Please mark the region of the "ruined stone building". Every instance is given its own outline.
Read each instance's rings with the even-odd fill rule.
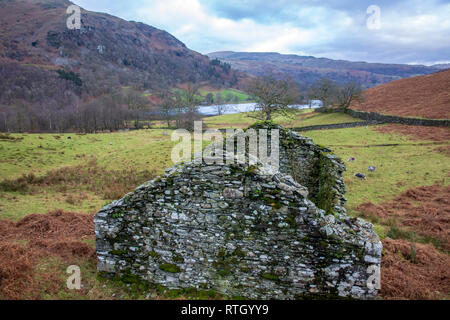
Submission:
[[[197,164],[193,162],[178,165],[167,170],[164,175],[146,183],[124,197],[103,208],[95,217],[96,242],[98,259],[98,270],[104,274],[118,277],[132,275],[140,279],[169,288],[210,289],[231,297],[238,296],[253,299],[284,299],[341,298],[374,299],[378,290],[372,285],[376,268],[380,267],[382,245],[370,224],[358,218],[350,218],[345,211],[345,187],[342,177],[345,165],[327,149],[316,145],[309,139],[289,130],[280,129],[280,169],[279,173],[267,172],[262,165],[251,166],[241,163],[230,165],[209,165],[204,162]]]

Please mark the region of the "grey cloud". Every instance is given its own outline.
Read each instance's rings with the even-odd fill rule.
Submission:
[[[387,8],[392,6],[393,1],[387,0],[364,0],[360,1],[342,0],[338,1],[332,0],[325,1],[315,0],[298,1],[292,0],[280,0],[276,1],[258,0],[230,0],[226,1],[216,0],[199,0],[213,14],[233,20],[250,19],[257,21],[272,22],[286,22],[286,19],[295,19],[299,12],[309,12],[313,9],[324,9],[321,11],[329,15],[334,11],[340,11],[348,13],[350,15],[361,14],[365,14],[367,8],[373,4]],[[403,0],[402,2],[408,3],[408,1]]]
[[[294,53],[305,52],[306,54],[351,60],[363,60],[373,62],[396,62],[400,63],[417,62],[444,61],[450,60],[450,49],[448,17],[442,15],[444,6],[450,4],[450,0],[402,0],[398,1],[386,0],[307,0],[303,1],[283,0],[199,0],[203,11],[213,19],[222,18],[234,21],[234,27],[248,25],[241,21],[247,19],[253,21],[255,26],[265,30],[282,26],[288,26],[287,31],[294,29],[310,31],[318,36],[308,43],[302,42],[301,47],[295,39],[279,48],[272,48],[269,50],[284,53]],[[107,12],[129,20],[139,20],[174,33],[190,47],[203,53],[219,50],[247,51],[251,46],[258,47],[253,33],[243,27],[238,36],[228,33],[215,32],[207,28],[197,20],[190,19],[188,24],[194,25],[196,32],[176,34],[180,27],[180,21],[164,20],[163,24],[158,25],[150,18],[139,16],[138,11],[143,8],[158,8],[162,0],[130,0],[126,1],[102,0],[97,1],[73,0],[78,4],[90,10]],[[381,9],[382,29],[375,31],[366,29],[367,7],[373,4],[378,5]],[[427,15],[439,17],[439,22],[429,29],[407,25],[405,21],[410,21],[415,15]],[[178,8],[173,7],[174,12]]]
[[[228,1],[201,0],[211,13],[223,17],[237,21],[244,18],[253,20],[260,23],[278,24],[287,23],[295,27],[306,29],[324,28],[329,30],[330,38],[326,43],[299,45],[292,43],[288,48],[290,52],[306,52],[312,55],[322,55],[334,58],[342,58],[352,60],[363,60],[373,62],[394,62],[399,63],[450,60],[450,41],[445,46],[445,39],[448,35],[450,30],[433,30],[428,33],[418,32],[410,42],[406,44],[399,39],[412,36],[406,25],[404,30],[399,28],[392,34],[392,22],[397,16],[399,24],[406,18],[424,14],[438,14],[440,6],[450,3],[450,1],[435,0],[427,1],[412,0],[394,1],[385,0],[351,1],[347,0],[335,1],[317,1],[313,0],[303,1],[273,1],[267,5],[267,1],[258,0],[240,1],[236,0]],[[378,31],[368,30],[366,26],[367,15],[366,10],[373,3],[381,8],[381,17],[391,24],[391,29],[385,28]],[[353,22],[347,26],[340,26],[340,19],[350,18]],[[393,38],[382,37],[387,34]]]

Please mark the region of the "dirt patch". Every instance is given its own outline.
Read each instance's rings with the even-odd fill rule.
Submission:
[[[371,88],[365,91],[365,101],[360,105],[356,105],[352,106],[353,109],[371,112],[376,112],[384,114],[435,119],[450,119],[450,70],[448,70],[428,75],[399,80]]]
[[[420,187],[408,190],[395,198],[393,201],[379,205],[367,203],[358,206],[357,210],[363,212],[366,216],[380,220],[381,223],[392,225],[392,220],[395,219],[395,227],[406,228],[431,241],[442,250],[450,251],[450,186],[433,185]]]
[[[0,134],[0,141],[8,141],[13,142],[22,141],[23,139],[23,137],[19,137],[17,138],[13,137],[9,134]]]
[[[40,259],[45,258],[57,257],[68,263],[74,259],[83,258],[95,262],[95,249],[83,240],[95,240],[93,221],[93,215],[88,215],[55,211],[44,215],[35,214],[28,216],[16,223],[11,221],[0,220],[0,299],[6,299],[39,298],[41,293],[40,287],[44,282],[47,287],[55,275],[51,273],[43,274],[38,282],[32,272]]]
[[[439,147],[433,150],[436,152],[441,153],[445,155],[450,157],[450,145],[446,145],[448,146]]]
[[[413,300],[450,298],[450,256],[439,252],[433,246],[424,244],[412,243],[403,240],[383,239],[383,253],[381,271],[381,285],[380,296],[384,299],[409,299]]]
[[[396,133],[406,135],[414,139],[420,140],[443,141],[450,141],[450,128],[442,127],[433,127],[417,126],[413,126],[394,124],[390,124],[388,125],[378,126],[374,128],[377,131],[383,133]]]

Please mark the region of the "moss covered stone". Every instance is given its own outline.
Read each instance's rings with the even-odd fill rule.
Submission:
[[[172,264],[169,264],[165,263],[167,264],[161,264],[159,265],[159,269],[160,269],[167,272],[172,273],[177,273],[181,272],[181,269],[176,265]]]
[[[271,281],[279,281],[279,277],[278,276],[271,273],[264,273],[260,276],[263,278]]]
[[[226,297],[240,296],[252,299],[286,299],[342,296],[363,299],[373,299],[378,291],[364,286],[369,275],[366,269],[371,265],[380,266],[381,245],[371,225],[360,219],[350,219],[343,209],[345,188],[341,174],[345,168],[337,158],[330,154],[328,149],[316,145],[309,139],[270,123],[257,123],[253,129],[280,129],[280,172],[269,171],[260,163],[253,166],[241,163],[219,165],[189,162],[169,168],[163,176],[144,184],[125,197],[103,208],[94,218],[97,242],[98,271],[110,275],[123,275],[122,281],[139,290],[144,287],[139,280],[173,298],[182,296],[194,288],[205,289],[204,296],[213,297],[215,291]]]

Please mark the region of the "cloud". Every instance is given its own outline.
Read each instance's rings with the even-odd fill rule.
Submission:
[[[97,1],[75,0],[76,3],[89,10],[105,12],[130,20],[140,21],[168,31],[185,43],[188,47],[203,53],[225,50],[242,51],[266,51],[323,56],[336,59],[361,60],[372,62],[417,63],[431,63],[449,60],[450,46],[449,36],[450,32],[450,1],[436,0],[425,1],[411,0],[392,1],[388,0],[354,1],[347,0],[331,1],[308,0],[304,1],[281,0],[268,2],[260,0],[163,0],[159,1],[137,0],[122,1],[102,0]],[[366,8],[375,3],[381,8],[381,30],[369,30],[366,25],[367,17]]]

